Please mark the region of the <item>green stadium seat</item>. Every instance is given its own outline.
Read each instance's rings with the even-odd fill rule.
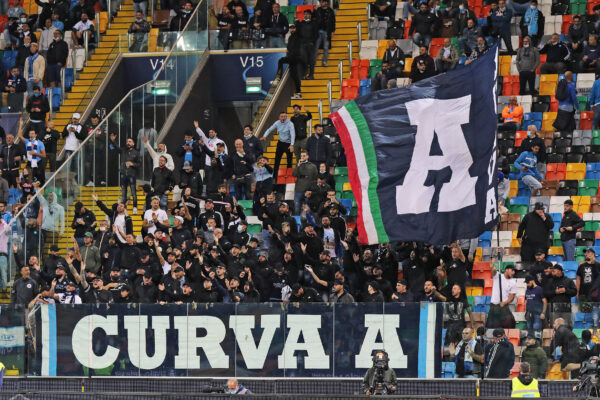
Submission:
[[[334,171],[334,175],[342,175],[347,176],[348,174],[348,168],[346,167],[335,167]]]
[[[248,209],[252,209],[253,205],[253,201],[251,200],[238,200],[238,204],[245,210]]]
[[[262,225],[260,224],[249,224],[247,230],[248,233],[251,234],[257,234],[261,232],[262,232]]]
[[[382,64],[382,60],[378,59],[372,59],[370,60],[369,71],[369,78],[371,78],[375,77],[377,73],[381,70]]]
[[[600,145],[600,130],[593,130],[592,133],[592,145]]]
[[[520,204],[512,205],[508,204],[509,213],[519,213],[523,218],[529,211],[529,205],[522,205]]]

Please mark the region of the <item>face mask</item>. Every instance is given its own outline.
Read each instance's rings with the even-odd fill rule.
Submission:
[[[591,259],[587,257],[585,258],[586,262],[590,263],[589,262],[591,261]]]
[[[244,134],[244,138],[247,139],[248,139],[253,135],[251,134]]]
[[[135,19],[136,23],[140,23],[144,20],[141,19]]]
[[[527,136],[531,138],[532,136],[533,138],[533,132],[531,131],[527,131]]]
[[[244,155],[243,153],[237,152],[237,155],[241,157],[245,156]]]
[[[30,47],[30,43],[24,43],[24,47],[29,48]]]
[[[485,47],[485,44],[480,44],[476,45],[481,49]]]
[[[459,5],[459,10],[462,10],[460,11],[464,10],[464,6],[463,5]]]
[[[529,7],[533,10],[537,8],[536,6],[532,5]]]
[[[525,48],[529,48],[529,44],[523,44],[524,49]]]
[[[106,231],[106,227],[101,227],[98,229],[102,232]]]
[[[59,37],[55,37],[54,40],[54,41],[58,41],[61,39]]]
[[[186,14],[189,14],[191,11],[186,10],[182,11]]]
[[[236,391],[238,390],[234,389],[229,389],[229,393],[232,394],[236,394]]]
[[[238,233],[242,233],[243,229],[241,228],[243,227],[238,225],[237,229]]]
[[[440,8],[440,6],[436,6],[435,9],[435,10],[439,10]]]
[[[22,23],[26,23],[27,21],[27,19],[25,18],[21,18],[20,21]]]
[[[209,229],[207,230],[212,232],[214,228],[209,226],[207,229]]]

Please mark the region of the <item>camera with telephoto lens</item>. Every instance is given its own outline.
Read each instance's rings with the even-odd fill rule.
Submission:
[[[598,356],[594,356],[583,362],[579,372],[579,382],[573,389],[574,392],[578,392],[587,389],[588,393],[588,397],[600,397],[600,365]]]
[[[388,368],[389,359],[388,355],[385,351],[381,350],[376,352],[373,358],[374,377],[373,384],[370,390],[371,394],[376,395],[386,395],[392,392],[391,385],[385,382],[384,378],[385,372]]]

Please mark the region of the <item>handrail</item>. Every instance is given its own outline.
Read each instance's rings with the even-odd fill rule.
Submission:
[[[328,99],[329,109],[329,113],[331,113],[332,101],[332,81],[330,80],[328,80],[327,85]]]
[[[367,15],[367,20],[369,21],[371,18],[371,3],[367,3],[366,5],[367,11],[366,9]]]
[[[70,161],[77,157],[80,151],[88,142],[91,138],[95,137],[98,132],[103,128],[96,128],[88,134],[88,135],[70,155],[65,159],[63,163],[44,184],[38,189],[27,203],[16,213],[8,224],[0,232],[0,236],[7,230],[12,231],[14,225],[24,213],[30,203],[38,198],[54,179],[55,176],[70,166]],[[127,93],[104,118],[98,125],[100,127],[107,125],[110,118],[130,96],[134,92],[144,87],[157,79],[166,67],[176,48],[178,43],[183,37],[187,27],[187,23],[184,28],[179,34],[174,45],[170,50],[165,59],[151,81],[146,82],[128,91]],[[195,8],[194,13],[198,13],[198,10],[206,3],[202,0]]]
[[[84,64],[87,65],[87,62],[89,58],[89,36],[88,32],[90,31],[84,31],[83,35],[84,41],[85,56],[84,60]]]
[[[64,92],[65,94],[65,76],[66,72],[65,71],[65,67],[64,67],[60,69],[61,81],[61,105],[64,105],[64,101],[65,97]]]
[[[340,91],[341,91],[343,80],[343,62],[341,59],[338,64],[338,69],[339,81]]]
[[[275,101],[274,101],[286,85],[287,81],[289,78],[289,67],[285,72],[280,80],[279,84],[267,106],[263,113],[261,118],[255,129],[255,136],[258,136],[259,132],[261,132],[264,127],[266,123],[267,118],[270,114],[274,107]]]
[[[358,22],[357,23],[358,43],[359,50],[359,52],[362,47],[362,25],[360,21]]]
[[[352,41],[348,41],[347,50],[348,48],[348,59],[350,67],[352,66]]]
[[[319,122],[320,124],[323,119],[323,108],[322,99],[319,99],[318,104]]]

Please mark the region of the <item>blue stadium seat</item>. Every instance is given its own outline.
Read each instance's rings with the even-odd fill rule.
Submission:
[[[577,275],[576,271],[570,270],[568,271],[564,271],[564,274],[567,278],[572,279],[576,279]]]
[[[367,94],[371,92],[370,81],[370,79],[361,79],[360,81],[359,92],[359,96],[362,96]]]
[[[299,216],[294,216],[294,218],[296,221],[299,232],[301,230],[301,226],[302,222],[301,221],[301,217]]]
[[[565,271],[577,271],[578,267],[578,262],[576,261],[564,261],[562,264],[564,272]]]
[[[5,71],[10,71],[10,70],[16,63],[17,51],[15,50],[5,50],[3,54],[3,56],[2,60]]]
[[[481,27],[487,26],[488,23],[487,18],[478,18],[477,21],[477,25]]]
[[[65,89],[66,91],[70,91],[73,84],[74,75],[74,71],[73,68],[65,68]]]
[[[519,197],[514,197],[510,198],[509,203],[511,205],[529,205],[530,203],[530,199],[529,197],[521,196],[517,196]]]
[[[342,204],[347,211],[345,215],[344,213],[344,216],[349,216],[352,208],[352,199],[339,199],[338,201]]]
[[[491,247],[492,233],[491,231],[487,231],[482,233],[479,237],[478,246],[481,247]]]
[[[22,197],[22,193],[19,189],[15,188],[9,188],[9,194],[8,203],[10,204],[14,204],[18,203],[21,197]]]
[[[562,265],[563,259],[564,261],[563,255],[548,255],[546,258],[548,261],[553,262],[561,263]]]

